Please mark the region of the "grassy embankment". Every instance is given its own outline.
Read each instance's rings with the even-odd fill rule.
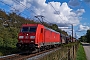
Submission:
[[[86,55],[83,47],[82,44],[79,44],[79,47],[77,53],[77,59],[75,60],[87,60],[86,57]]]
[[[11,54],[17,53],[18,52],[17,48],[5,47],[0,47],[0,56]]]
[[[61,46],[61,49],[58,50],[46,55],[40,58],[38,60],[61,60],[62,59],[62,60],[67,60],[68,59],[68,55],[67,53],[69,48],[72,48],[73,45],[77,44],[77,43],[69,43],[69,44],[66,44],[67,45],[64,44]],[[71,49],[71,52],[72,52],[72,49]],[[72,55],[71,55],[72,56]],[[70,58],[71,58],[71,57]],[[72,60],[72,59],[71,60]]]

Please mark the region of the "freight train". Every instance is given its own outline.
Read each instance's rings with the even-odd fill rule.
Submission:
[[[41,49],[45,49],[57,46],[61,45],[63,43],[68,43],[69,39],[70,41],[69,37],[59,33],[60,32],[56,32],[56,31],[46,27],[44,25],[40,24],[23,24],[18,35],[18,43],[16,45],[18,48],[23,50],[26,49],[30,50]]]

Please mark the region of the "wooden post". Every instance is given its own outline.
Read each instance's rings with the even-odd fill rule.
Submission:
[[[74,45],[73,47],[73,60],[74,58]]]
[[[70,49],[68,49],[68,60],[70,60]]]

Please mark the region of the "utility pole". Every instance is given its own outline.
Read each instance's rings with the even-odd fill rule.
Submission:
[[[73,41],[73,24],[71,24],[72,26],[72,43]]]
[[[75,31],[75,38],[77,38],[77,35]]]

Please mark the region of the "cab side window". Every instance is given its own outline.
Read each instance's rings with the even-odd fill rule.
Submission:
[[[41,33],[43,33],[43,28],[41,28]]]

